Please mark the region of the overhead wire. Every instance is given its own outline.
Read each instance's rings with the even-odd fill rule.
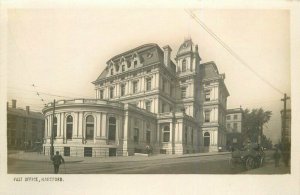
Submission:
[[[253,69],[248,63],[244,60],[230,47],[218,36],[209,28],[208,28],[206,24],[197,17],[192,10],[188,9],[185,9],[185,12],[194,20],[210,35],[227,51],[237,60],[244,66],[247,68],[255,75],[261,80],[265,83],[270,87],[279,93],[283,95],[285,93],[276,87],[270,82]]]

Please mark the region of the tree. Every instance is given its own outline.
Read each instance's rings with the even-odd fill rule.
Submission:
[[[261,108],[257,109],[253,109],[250,111],[249,109],[245,109],[243,112],[243,131],[242,133],[243,141],[245,141],[248,139],[253,142],[257,142],[261,144],[263,140],[263,125],[267,123],[270,120],[272,113],[271,111],[265,111]]]
[[[269,137],[268,139],[264,134],[262,137],[262,139],[261,146],[268,149],[272,149],[272,141]]]

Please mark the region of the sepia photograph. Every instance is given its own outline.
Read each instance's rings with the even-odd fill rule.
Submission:
[[[158,7],[154,6],[137,7],[131,6],[74,7],[66,6],[61,8],[49,7],[15,7],[6,9],[6,67],[6,98],[5,121],[6,131],[2,132],[6,155],[0,158],[6,165],[6,170],[0,170],[16,183],[29,182],[46,183],[62,183],[69,178],[91,176],[96,179],[110,176],[119,178],[150,177],[196,177],[200,179],[222,176],[227,178],[243,176],[250,179],[262,176],[291,177],[294,173],[292,158],[292,112],[292,98],[291,19],[291,10],[274,8],[228,9],[185,6]],[[199,190],[190,194],[200,194]]]

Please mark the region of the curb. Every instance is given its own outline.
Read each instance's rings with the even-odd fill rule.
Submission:
[[[124,157],[127,159],[118,158],[118,159],[109,157],[105,158],[96,158],[90,159],[92,158],[86,159],[70,159],[73,157],[67,157],[67,160],[65,157],[65,160],[66,164],[71,163],[107,163],[128,162],[137,162],[141,161],[158,160],[181,158],[192,158],[204,156],[225,155],[230,154],[230,152],[223,152],[219,153],[201,153],[178,156],[168,155],[164,155],[158,156],[160,155],[154,156],[150,156],[150,157],[146,156],[138,156],[138,158],[134,158],[134,156],[132,156],[133,158],[128,157]],[[13,159],[28,161],[30,161],[51,162],[52,161],[49,159],[45,159],[45,155],[39,156],[43,158],[38,158],[35,154],[31,160],[30,157],[26,156],[21,156],[21,157],[16,154],[12,154],[7,156],[8,158]],[[18,153],[23,155],[25,153]],[[150,158],[153,157],[155,158]]]

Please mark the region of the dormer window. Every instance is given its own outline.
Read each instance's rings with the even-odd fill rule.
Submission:
[[[151,53],[147,53],[146,57],[149,58],[150,58],[154,55]]]
[[[119,70],[119,65],[115,65],[116,72],[120,71]]]
[[[137,66],[137,60],[134,60],[134,68],[138,67]]]
[[[113,67],[111,70],[111,75],[115,74],[114,73]]]
[[[122,65],[122,72],[126,71],[125,70],[125,65]]]

